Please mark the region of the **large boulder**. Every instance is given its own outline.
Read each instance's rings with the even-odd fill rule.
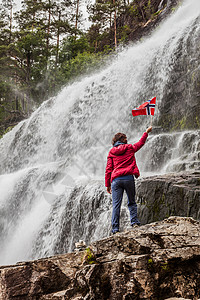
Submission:
[[[137,182],[137,194],[138,210],[138,214],[140,221],[144,224],[160,220],[164,220],[163,219],[173,215],[193,217],[195,219],[200,220],[200,171],[196,171],[192,172],[187,172],[168,174],[143,178]]]
[[[4,300],[13,299],[41,299],[45,300],[49,299],[66,299],[87,300],[92,299],[97,300],[110,299],[114,300],[123,299],[138,299],[159,300],[177,297],[181,297],[194,300],[200,298],[200,223],[191,218],[183,217],[171,217],[162,221],[138,227],[128,231],[123,232],[93,243],[85,250],[33,261],[19,263],[13,266],[5,266],[0,268],[0,299]]]

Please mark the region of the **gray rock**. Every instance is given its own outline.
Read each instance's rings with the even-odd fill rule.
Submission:
[[[200,219],[200,170],[195,172],[188,172],[156,176],[149,177],[141,179],[137,181],[137,192],[138,210],[138,214],[140,221],[144,224],[160,220],[175,215],[192,217],[198,220]]]

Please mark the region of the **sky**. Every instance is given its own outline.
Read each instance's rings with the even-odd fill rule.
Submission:
[[[15,0],[16,5],[15,10],[19,10],[21,7],[21,0]]]

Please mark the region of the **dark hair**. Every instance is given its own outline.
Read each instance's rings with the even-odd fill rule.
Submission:
[[[127,138],[125,134],[121,133],[117,133],[117,135],[116,133],[112,140],[112,145],[113,145],[118,141],[122,141]]]

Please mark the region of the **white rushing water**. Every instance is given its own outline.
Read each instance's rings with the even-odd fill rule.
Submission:
[[[169,18],[160,26],[152,36],[120,53],[104,70],[65,87],[58,96],[43,103],[39,109],[35,111],[29,119],[22,122],[0,140],[0,235],[1,239],[0,250],[0,264],[11,264],[21,260],[26,260],[72,250],[76,241],[80,238],[88,242],[107,236],[110,230],[111,201],[110,196],[104,194],[103,180],[107,153],[110,148],[110,142],[115,132],[126,132],[130,142],[136,142],[150,122],[149,117],[132,117],[131,110],[139,104],[156,95],[158,100],[157,105],[155,119],[159,117],[159,108],[163,99],[163,95],[173,63],[174,55],[181,41],[185,44],[191,32],[200,28],[196,26],[193,30],[195,19],[200,15],[200,0],[188,0]],[[143,175],[147,174],[185,170],[199,167],[200,135],[199,131],[189,131],[170,134],[151,135],[147,144],[137,155],[137,160]],[[126,213],[123,207],[121,216]]]

